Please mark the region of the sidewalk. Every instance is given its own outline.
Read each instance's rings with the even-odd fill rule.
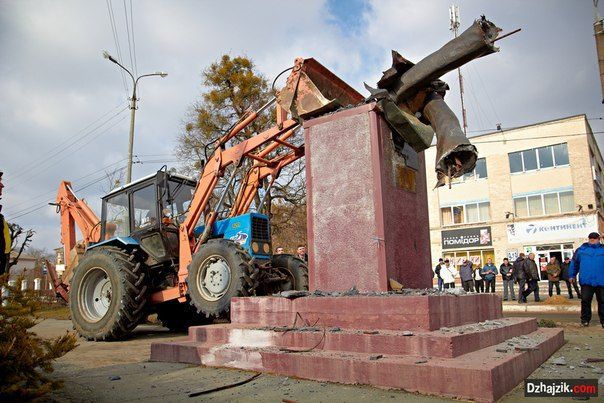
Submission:
[[[547,312],[568,313],[580,313],[581,303],[579,299],[575,297],[574,299],[570,300],[564,296],[555,296],[551,299],[547,296],[541,296],[541,302],[534,302],[532,295],[528,298],[528,303],[521,304],[516,301],[502,301],[503,308],[503,312],[516,312],[539,313]]]

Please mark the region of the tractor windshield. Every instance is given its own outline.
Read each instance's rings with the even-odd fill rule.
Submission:
[[[169,180],[169,191],[165,196],[163,202],[163,216],[167,218],[175,220],[175,224],[180,224],[183,220],[185,213],[186,213],[191,202],[195,187],[183,182],[173,180]]]
[[[128,194],[124,192],[107,199],[106,204],[106,212],[105,235],[107,239],[116,236],[128,236],[130,233],[130,227],[128,201]]]

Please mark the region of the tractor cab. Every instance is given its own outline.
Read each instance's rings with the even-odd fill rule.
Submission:
[[[196,186],[196,182],[189,178],[161,170],[153,174],[114,190],[102,198],[101,231],[101,241],[92,247],[115,244],[121,247],[132,245],[138,245],[152,259],[149,263],[162,263],[178,257],[178,225],[183,221]]]

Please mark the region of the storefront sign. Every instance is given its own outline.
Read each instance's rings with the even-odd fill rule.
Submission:
[[[575,238],[587,238],[587,235],[591,232],[597,231],[597,221],[595,215],[534,221],[519,222],[507,225],[507,236],[510,243],[536,242],[556,240],[569,240]]]
[[[444,231],[441,232],[443,249],[454,249],[470,247],[492,246],[491,227],[477,227],[475,228],[470,228],[454,230]]]

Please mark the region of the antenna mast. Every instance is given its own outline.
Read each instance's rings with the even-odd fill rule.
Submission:
[[[450,30],[454,32],[454,36],[456,39],[458,35],[458,31],[460,24],[459,11],[459,7],[456,5],[452,5],[449,7],[450,23]],[[467,135],[467,118],[466,111],[464,103],[464,90],[462,73],[460,68],[457,68],[458,73],[460,92],[462,114],[464,135]]]

